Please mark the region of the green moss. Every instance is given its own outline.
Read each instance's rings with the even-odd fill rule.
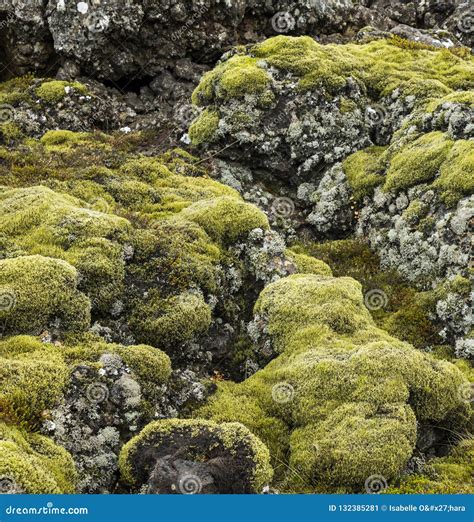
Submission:
[[[474,438],[469,438],[460,441],[449,456],[432,459],[425,468],[423,474],[419,474],[409,475],[403,478],[398,486],[389,488],[386,493],[397,494],[474,494]]]
[[[353,191],[354,199],[359,200],[366,196],[370,195],[375,187],[382,184],[384,180],[381,171],[380,158],[385,149],[384,147],[373,146],[355,153],[347,157],[343,163],[343,168],[349,183]]]
[[[202,462],[217,456],[224,459],[229,459],[229,466],[234,458],[237,466],[244,466],[240,470],[242,483],[248,482],[245,486],[246,492],[261,492],[264,486],[270,482],[273,472],[269,462],[269,452],[259,439],[250,433],[248,429],[237,423],[218,423],[202,420],[190,420],[169,419],[154,422],[145,427],[140,434],[133,438],[122,448],[119,458],[119,466],[124,482],[137,485],[142,484],[154,465],[153,459],[147,459],[144,470],[141,464],[144,456],[151,451],[155,451],[165,444],[173,448],[175,444],[173,439],[189,441],[185,449],[185,454],[180,458]]]
[[[48,146],[53,146],[69,144],[78,143],[88,139],[89,135],[88,133],[83,133],[66,130],[48,130],[43,136],[40,141],[43,145]]]
[[[77,290],[77,272],[75,268],[62,260],[47,258],[40,256],[25,256],[16,258],[0,260],[0,294],[4,305],[0,310],[0,318],[4,325],[4,333],[28,333],[39,334],[42,330],[46,330],[58,320],[64,331],[70,330],[75,331],[88,328],[90,320],[90,303],[88,298]]]
[[[161,298],[156,292],[150,292],[146,300],[135,305],[133,314],[130,319],[130,325],[137,339],[141,341],[158,347],[169,348],[173,345],[186,342],[205,332],[211,324],[211,310],[200,295],[188,292],[165,299]]]
[[[219,123],[219,114],[217,111],[206,109],[200,114],[196,120],[194,120],[189,129],[189,135],[193,144],[197,146],[205,142],[212,142],[217,131]]]
[[[63,99],[66,95],[66,89],[69,88],[83,95],[89,94],[87,88],[79,82],[70,82],[58,80],[53,80],[51,81],[43,82],[36,90],[36,95],[41,99],[47,103],[56,103]]]
[[[218,384],[219,392],[195,415],[220,421],[240,421],[268,445],[276,459],[284,458],[283,468],[277,468],[279,480],[285,489],[296,492],[304,490],[357,492],[363,491],[365,479],[374,473],[374,466],[388,481],[398,476],[413,452],[416,438],[416,422],[434,422],[449,429],[461,430],[466,427],[469,417],[468,405],[459,397],[459,387],[467,381],[454,365],[433,358],[394,338],[376,327],[364,305],[360,285],[350,278],[334,278],[306,274],[287,277],[269,285],[262,292],[255,306],[257,319],[280,355],[261,370],[240,384]],[[282,400],[274,400],[274,389],[282,384],[287,397]]]
[[[32,494],[70,494],[75,492],[76,472],[73,460],[69,453],[64,449],[54,444],[52,440],[38,434],[26,433],[15,427],[0,422],[0,477],[6,479],[12,487],[14,492]]]
[[[463,197],[468,196],[474,193],[474,142],[467,140],[457,140],[440,168],[440,175],[432,185],[441,191],[442,197],[449,206],[453,206]]]
[[[465,104],[470,107],[474,107],[474,93],[471,91],[460,91],[456,92],[453,92],[442,97],[430,101],[426,106],[426,112],[435,112],[446,103],[447,104]]]
[[[0,418],[12,420],[17,423],[35,426],[45,411],[53,407],[59,399],[69,374],[61,355],[60,349],[50,345],[46,345],[33,338],[24,336],[9,338],[0,342],[0,380],[2,384],[0,391]]]
[[[256,207],[234,197],[224,196],[208,200],[198,201],[181,212],[181,216],[186,219],[197,223],[204,228],[211,238],[223,244],[230,244],[234,243],[239,239],[243,239],[252,230],[256,228],[269,229],[268,220],[264,213],[259,210]]]
[[[441,132],[437,131],[426,134],[407,145],[393,155],[390,161],[390,165],[387,172],[384,187],[385,191],[399,190],[408,188],[419,183],[428,182],[434,179],[453,146],[453,142],[449,139]]]
[[[469,56],[464,57],[456,56],[448,51],[431,49],[413,49],[401,48],[394,39],[379,39],[364,44],[328,45],[320,45],[309,37],[291,37],[280,35],[256,45],[251,51],[254,56],[264,59],[272,66],[292,73],[299,78],[300,87],[304,89],[324,88],[330,91],[338,90],[345,85],[347,77],[352,76],[365,83],[369,90],[384,95],[389,94],[403,82],[411,80],[437,80],[449,88],[460,89],[472,86],[473,59]]]
[[[347,98],[343,97],[341,97],[339,104],[339,106],[340,112],[344,114],[354,112],[357,108],[357,104],[353,101]]]
[[[288,258],[296,264],[297,272],[303,274],[313,274],[325,276],[332,276],[332,272],[330,268],[327,264],[320,260],[302,253],[298,253],[297,251],[293,251],[293,249],[288,249],[285,253],[286,257]]]
[[[270,83],[270,79],[266,71],[259,66],[257,59],[250,57],[237,54],[220,64],[213,70],[204,75],[199,85],[194,92],[192,98],[194,104],[201,105],[216,100],[224,100],[235,97],[243,97],[250,94],[258,95],[263,93],[268,87]]]
[[[26,102],[30,101],[30,97],[28,91],[34,80],[32,76],[27,75],[22,77],[14,78],[0,84],[0,104],[15,105],[22,102]]]
[[[169,357],[163,352],[155,348],[145,345],[133,345],[135,346],[123,347],[117,350],[122,359],[133,371],[138,378],[140,382],[146,382],[158,385],[167,382],[171,374],[171,363]]]
[[[413,224],[418,223],[421,219],[425,217],[429,209],[429,207],[420,200],[414,200],[410,202],[408,207],[403,211],[402,216],[408,223]]]

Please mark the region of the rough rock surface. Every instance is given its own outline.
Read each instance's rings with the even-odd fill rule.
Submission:
[[[474,222],[473,75],[472,40],[472,7],[463,0],[408,2],[329,0],[224,1],[0,0],[0,417],[0,493],[362,493],[472,493],[473,357],[472,229]]]

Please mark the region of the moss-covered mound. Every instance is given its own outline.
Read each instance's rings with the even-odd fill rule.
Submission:
[[[414,451],[418,422],[431,422],[449,429],[463,430],[469,421],[469,409],[459,390],[467,381],[461,372],[453,365],[421,353],[377,328],[364,305],[360,285],[350,278],[336,278],[305,274],[291,276],[265,287],[255,307],[256,322],[281,354],[261,370],[241,384],[223,383],[208,405],[196,414],[221,422],[238,421],[245,425],[268,445],[285,487],[296,491],[363,491],[365,480],[372,475],[381,475],[390,481],[399,475]]]
[[[69,453],[48,438],[37,434],[25,432],[13,426],[0,422],[0,477],[2,481],[2,493],[13,493],[44,494],[75,493],[76,472],[74,463]]]
[[[140,434],[129,441],[123,448],[120,455],[120,469],[124,481],[137,487],[147,484],[147,493],[258,493],[271,481],[273,473],[270,463],[270,457],[267,447],[245,427],[237,423],[218,423],[202,420],[183,420],[169,419],[148,424]]]

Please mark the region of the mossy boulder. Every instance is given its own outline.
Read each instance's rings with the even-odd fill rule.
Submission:
[[[466,429],[469,419],[469,407],[458,392],[467,380],[453,364],[433,358],[394,338],[376,327],[364,305],[360,285],[350,278],[336,278],[300,273],[266,286],[255,305],[256,321],[263,333],[262,343],[272,341],[280,355],[261,370],[240,384],[223,383],[208,405],[199,410],[195,415],[223,422],[240,421],[265,442],[276,460],[288,455],[288,472],[280,469],[279,480],[292,491],[334,491],[361,492],[368,476],[378,474],[391,481],[403,470],[415,447],[417,421],[433,422],[448,429]]]
[[[0,342],[0,380],[2,384],[0,391],[0,419],[10,419],[20,424],[27,424],[34,426],[40,422],[42,415],[55,406],[61,397],[69,376],[69,370],[63,359],[61,348],[43,343],[34,338],[25,336],[9,337]]]
[[[75,484],[77,476],[73,460],[70,454],[64,449],[56,444],[50,439],[36,433],[29,433],[0,421],[0,479],[2,483],[2,492],[34,494],[71,494],[75,492]]]
[[[30,333],[36,335],[52,327],[59,327],[64,331],[78,331],[85,330],[90,324],[90,300],[77,289],[78,278],[76,269],[65,261],[34,255],[0,260],[0,292],[2,303],[0,310],[0,317],[4,324],[4,332],[8,334],[23,333]]]
[[[154,422],[145,427],[140,434],[129,441],[121,450],[119,461],[122,480],[136,488],[143,487],[147,493],[179,493],[183,494],[202,493],[258,493],[271,481],[273,473],[270,463],[270,456],[267,447],[245,427],[237,423],[218,423],[202,420],[189,420],[170,419]]]
[[[215,240],[225,245],[235,243],[238,239],[245,238],[251,230],[258,228],[267,229],[269,228],[268,220],[264,213],[255,207],[241,200],[227,196],[223,196],[209,200],[203,200],[195,203],[181,212],[181,217],[197,223]]]

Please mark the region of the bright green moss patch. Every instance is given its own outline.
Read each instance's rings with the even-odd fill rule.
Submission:
[[[390,161],[390,165],[387,172],[384,187],[385,191],[399,190],[408,188],[419,183],[428,182],[433,180],[437,174],[442,164],[446,159],[454,143],[441,132],[437,131],[426,134],[420,137],[394,154]]]
[[[73,90],[85,96],[88,92],[87,88],[79,82],[70,82],[58,80],[53,80],[51,81],[43,82],[36,90],[36,95],[45,102],[50,104],[58,102],[66,96],[68,88],[69,89]]]
[[[370,195],[375,187],[383,183],[384,179],[381,173],[380,158],[385,149],[384,147],[373,146],[353,154],[344,160],[343,164],[343,168],[349,183],[353,191],[355,200],[360,200],[365,196]]]
[[[329,491],[360,492],[374,468],[388,480],[398,477],[416,446],[416,421],[431,422],[457,430],[466,429],[469,417],[469,408],[459,395],[459,387],[466,382],[461,372],[452,364],[433,358],[394,338],[376,327],[364,305],[360,285],[350,278],[336,278],[304,274],[290,276],[269,285],[262,292],[255,306],[256,319],[280,354],[264,368],[240,384],[219,384],[219,392],[195,415],[220,421],[237,421],[243,423],[266,443],[277,460],[288,454],[287,467],[277,468],[278,480],[291,491]]]
[[[0,422],[0,477],[7,482],[5,486],[10,487],[13,493],[40,494],[70,494],[75,492],[76,472],[73,460],[70,454],[63,448],[54,444],[52,440],[38,434],[27,433],[13,426]]]
[[[147,482],[155,463],[151,455],[159,456],[163,448],[181,449],[181,459],[203,463],[219,458],[225,465],[222,471],[233,477],[239,476],[239,481],[235,484],[236,492],[245,493],[259,493],[271,479],[273,474],[268,450],[265,445],[246,428],[239,423],[219,423],[203,420],[166,419],[154,422],[145,427],[140,434],[133,438],[122,448],[119,458],[119,465],[122,477],[125,483],[139,486]],[[220,484],[215,484],[219,491]]]
[[[55,406],[61,395],[69,374],[68,370],[62,358],[60,349],[51,345],[46,345],[31,337],[19,336],[0,341],[0,381],[2,385],[0,391],[0,418],[9,419],[21,424],[28,424],[34,427],[40,419],[44,411]]]
[[[130,326],[139,340],[156,346],[168,348],[177,343],[184,343],[205,332],[211,324],[211,311],[200,295],[185,293],[166,299],[161,298],[156,293],[152,293],[144,302],[137,303],[130,321]]]
[[[199,201],[182,211],[181,216],[186,219],[198,223],[215,240],[223,244],[235,243],[238,239],[242,239],[252,230],[256,228],[269,229],[268,220],[264,213],[252,205],[233,197],[224,196],[208,200]]]
[[[426,109],[427,112],[434,112],[441,107],[444,103],[450,103],[465,104],[471,107],[474,107],[474,92],[470,91],[461,91],[457,92],[453,92],[442,97],[431,101],[427,104]]]
[[[207,109],[205,109],[191,125],[189,129],[189,135],[193,144],[195,145],[199,145],[205,142],[212,142],[218,128],[219,122],[219,112]]]
[[[474,141],[466,140],[457,140],[440,168],[440,175],[432,185],[442,191],[442,196],[445,202],[449,205],[454,205],[463,197],[470,195],[474,193]]]
[[[0,317],[4,325],[4,333],[27,333],[38,334],[58,322],[64,331],[70,330],[74,331],[86,329],[89,325],[90,319],[90,301],[86,296],[77,290],[77,273],[76,269],[64,261],[40,256],[26,256],[17,258],[0,260],[0,293],[3,305],[0,311]]]
[[[24,101],[30,101],[30,97],[27,92],[34,80],[33,76],[22,76],[24,77],[13,78],[0,84],[0,104],[14,105]]]
[[[380,39],[365,44],[321,45],[309,37],[291,37],[280,35],[256,45],[251,52],[255,56],[263,59],[276,68],[290,72],[300,78],[300,87],[306,89],[321,87],[333,91],[342,87],[349,76],[353,76],[364,82],[369,89],[383,95],[389,94],[403,82],[411,80],[437,80],[447,87],[457,89],[466,89],[472,86],[473,58],[468,56],[460,57],[445,50],[400,48],[396,41]]]
[[[296,264],[297,272],[304,274],[313,274],[325,276],[332,276],[332,272],[330,268],[327,264],[320,260],[305,254],[300,253],[296,252],[291,249],[287,249],[285,253],[287,258],[288,258]]]
[[[220,64],[213,70],[204,75],[199,85],[194,92],[192,97],[193,101],[196,105],[203,105],[215,100],[224,100],[235,97],[243,97],[251,94],[258,95],[263,93],[268,87],[270,83],[270,79],[266,71],[259,66],[257,59],[250,57],[237,54]]]

